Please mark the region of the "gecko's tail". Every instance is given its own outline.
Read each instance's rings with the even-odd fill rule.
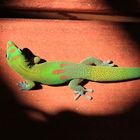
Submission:
[[[140,68],[130,68],[116,67],[100,66],[97,66],[93,67],[89,67],[91,68],[90,72],[91,73],[87,75],[87,78],[90,80],[102,82],[120,81],[124,81],[129,80],[136,79],[140,78]]]

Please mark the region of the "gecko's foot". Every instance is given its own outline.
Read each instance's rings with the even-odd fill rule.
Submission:
[[[26,82],[25,80],[24,82],[20,82],[16,84],[16,85],[20,87],[20,90],[29,90],[29,87],[27,83]]]
[[[74,89],[74,93],[77,95],[74,96],[74,100],[78,100],[80,96],[85,96],[88,100],[92,100],[94,98],[92,96],[86,95],[86,92],[93,92],[93,90],[91,89],[85,89],[85,88],[81,86],[77,86],[75,90]]]
[[[108,66],[112,67],[115,66],[111,60],[106,60],[108,61],[104,61],[100,66]]]

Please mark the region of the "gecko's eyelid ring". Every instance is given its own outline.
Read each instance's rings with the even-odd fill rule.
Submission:
[[[6,54],[6,58],[9,59],[10,55],[8,54]]]

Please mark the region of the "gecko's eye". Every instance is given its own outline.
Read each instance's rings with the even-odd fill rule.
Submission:
[[[9,55],[7,54],[6,53],[6,58],[9,59]]]

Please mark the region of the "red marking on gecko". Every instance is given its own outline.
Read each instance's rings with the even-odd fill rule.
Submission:
[[[68,76],[60,76],[60,80],[63,80],[69,78]]]
[[[52,71],[52,74],[60,74],[64,72],[63,70],[56,70]]]
[[[12,44],[14,43],[10,44],[8,44],[7,47],[9,48],[16,45]]]
[[[60,64],[60,67],[63,67],[69,65],[67,64]]]
[[[12,57],[11,61],[14,61],[16,60],[21,56],[17,55],[13,57]]]
[[[14,48],[10,50],[10,53],[14,53],[16,50],[16,48]]]

